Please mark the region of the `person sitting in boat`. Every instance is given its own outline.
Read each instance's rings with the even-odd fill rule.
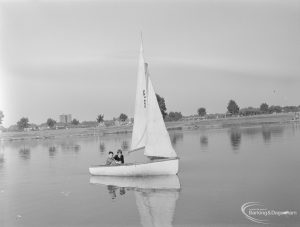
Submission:
[[[117,152],[117,155],[114,156],[115,161],[119,164],[124,164],[124,157],[122,153],[122,151],[120,148]]]
[[[104,165],[117,165],[118,164],[114,158],[113,157],[113,152],[111,151],[109,151],[107,161],[106,159],[106,164]]]

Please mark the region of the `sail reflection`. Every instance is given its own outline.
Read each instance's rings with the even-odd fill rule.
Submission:
[[[120,195],[124,195],[126,192],[126,190],[132,190],[135,195],[137,207],[140,217],[142,226],[146,227],[155,226],[171,226],[174,218],[174,214],[176,206],[176,202],[179,197],[180,188],[180,184],[179,179],[177,175],[173,175],[169,176],[158,176],[136,177],[121,177],[99,176],[92,176],[90,179],[90,183],[95,184],[99,184],[106,185],[112,198],[112,199],[116,199],[118,191]]]
[[[156,227],[162,226],[166,227],[168,226],[172,226],[173,218],[175,210],[177,200],[179,196],[179,191],[170,189],[166,190],[162,189],[157,189],[147,190],[135,190],[136,202],[141,219],[141,223],[143,227],[158,226]]]

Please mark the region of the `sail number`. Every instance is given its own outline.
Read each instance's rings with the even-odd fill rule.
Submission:
[[[143,94],[144,102],[144,108],[146,108],[146,94],[145,90],[143,90]]]

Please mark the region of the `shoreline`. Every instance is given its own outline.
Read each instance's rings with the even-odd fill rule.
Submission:
[[[165,122],[168,131],[177,130],[187,131],[191,130],[204,129],[217,129],[237,127],[247,127],[270,124],[276,124],[292,122],[300,122],[300,120],[294,121],[295,113],[282,113],[280,114],[270,114],[262,115],[230,117],[226,118],[212,119],[190,120],[185,120],[170,122]],[[81,128],[59,129],[50,129],[46,130],[23,132],[25,131],[17,132],[4,132],[0,133],[0,141],[9,141],[32,140],[39,140],[52,139],[64,137],[77,137],[98,136],[102,136],[114,134],[126,134],[132,132],[132,125],[126,125],[122,126],[99,127]]]

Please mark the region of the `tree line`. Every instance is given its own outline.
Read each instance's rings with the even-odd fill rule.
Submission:
[[[227,113],[233,115],[237,115],[246,116],[264,114],[269,114],[287,112],[299,112],[300,110],[300,105],[298,106],[285,106],[273,105],[269,106],[266,102],[262,103],[259,107],[252,107],[240,108],[234,100],[230,100],[227,106]]]
[[[18,130],[24,130],[24,129],[32,127],[32,125],[36,125],[30,123],[28,118],[26,117],[22,117],[16,124]],[[47,125],[50,129],[54,129],[58,125],[57,121],[51,118],[48,118],[46,122],[46,123],[41,124],[43,125],[43,124]],[[128,116],[126,114],[122,113],[120,115],[116,120],[121,120],[119,121],[125,122],[128,118]],[[74,118],[69,124],[62,123],[64,124],[62,125],[71,125],[76,126],[80,124],[80,121]],[[94,122],[100,123],[104,122],[104,116],[103,114],[99,114],[98,116],[97,114],[96,121]],[[2,111],[0,111],[0,125],[2,122],[2,120],[4,116]]]
[[[264,102],[258,107],[252,107],[240,108],[237,103],[233,100],[229,100],[227,105],[226,116],[247,116],[263,114],[269,114],[287,112],[300,112],[300,106],[285,106],[273,105],[269,106],[268,104]],[[165,100],[161,95],[156,94],[157,101],[163,118],[166,121],[175,121],[182,120],[183,116],[181,112],[177,112],[171,111],[168,114]],[[26,117],[22,117],[17,123],[16,125],[19,130],[23,130],[26,128],[30,127],[29,119]],[[58,124],[55,120],[51,118],[47,118],[46,124],[49,128],[53,128]],[[201,107],[197,109],[197,115],[201,117],[207,116],[207,112],[205,107]],[[115,121],[117,120],[121,122],[125,122],[128,120],[128,116],[122,112],[118,118],[112,119]],[[104,122],[104,114],[98,114],[96,117],[96,121],[99,125]],[[70,124],[75,126],[80,124],[79,120],[74,118]],[[5,115],[0,109],[0,126]]]

